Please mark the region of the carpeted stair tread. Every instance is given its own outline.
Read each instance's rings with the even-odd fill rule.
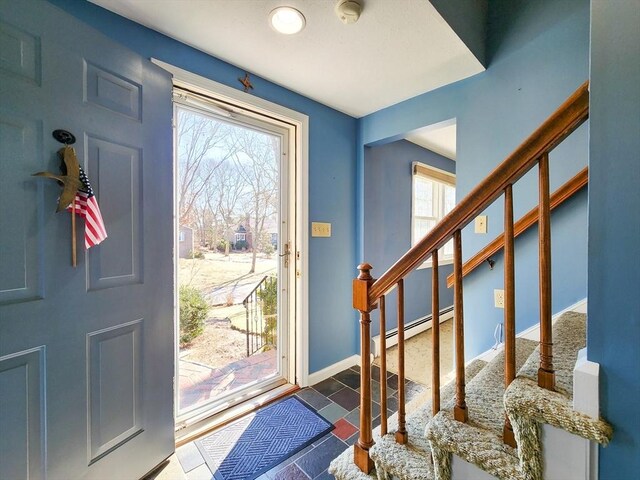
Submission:
[[[372,479],[379,480],[375,469],[374,468],[370,474],[363,473],[355,464],[353,458],[353,447],[350,447],[345,450],[337,457],[332,461],[329,467],[328,472],[338,480],[370,480]]]
[[[546,423],[574,434],[605,445],[610,441],[613,432],[611,426],[600,418],[596,419],[573,409],[573,401],[560,392],[554,392],[538,387],[537,383],[527,378],[519,377],[514,380],[505,393],[504,400],[505,406],[510,416],[524,415],[539,423]]]
[[[426,434],[434,446],[441,450],[457,455],[468,462],[474,464],[488,473],[502,480],[519,480],[523,478],[519,469],[519,459],[515,449],[504,444],[502,438],[492,430],[475,423],[472,418],[466,423],[456,421],[450,411],[446,410],[438,413],[429,423]]]
[[[403,480],[434,479],[429,442],[424,436],[424,430],[431,417],[430,390],[415,398],[407,404],[406,409],[408,413],[406,419],[406,425],[409,436],[409,441],[408,445],[397,444],[393,436],[397,428],[397,414],[392,415],[388,420],[389,434],[380,438],[380,426],[376,427],[373,431],[375,444],[370,451],[371,457],[381,471],[380,478],[385,478],[383,472]],[[363,474],[353,462],[353,448],[350,447],[332,461],[328,471],[339,480],[363,480],[378,477],[375,469],[370,475]],[[473,378],[486,366],[487,362],[480,360],[474,360],[465,369],[466,378]],[[441,396],[443,400],[453,397],[455,390],[455,381],[444,386],[441,390]]]
[[[467,383],[465,390],[465,397],[470,422],[465,424],[455,420],[451,412],[455,403],[455,398],[451,398],[445,405],[442,411],[431,420],[425,432],[426,437],[439,449],[456,455],[501,479],[520,479],[519,462],[516,450],[504,444],[502,436],[505,414],[503,402],[504,388],[504,351],[500,351],[482,371]],[[536,342],[518,337],[516,341],[516,369],[521,367],[536,348]]]
[[[465,390],[465,400],[467,405],[469,418],[477,425],[492,430],[498,435],[502,434],[505,413],[503,404],[504,386],[504,350],[501,350],[476,377],[467,382]],[[516,370],[524,364],[537,346],[537,342],[519,337],[516,341]],[[455,403],[455,398],[451,398],[444,406],[443,410],[452,410]]]
[[[392,415],[388,422],[390,433],[381,438],[377,438],[379,434],[379,426],[376,431],[376,443],[370,451],[371,459],[388,473],[404,480],[415,479],[434,478],[430,445],[424,434],[425,429],[432,416],[431,390],[428,391],[429,399],[422,401],[417,409],[413,409],[414,402],[407,406],[407,410],[412,412],[406,416],[406,424],[409,440],[408,445],[401,445],[396,442],[394,436],[397,426],[397,414]],[[475,360],[466,367],[465,372],[466,377],[470,379],[475,377],[488,364],[481,360]],[[455,395],[455,381],[451,381],[441,388],[441,402],[446,402]]]
[[[573,399],[573,370],[577,359],[578,351],[586,346],[586,314],[574,312],[567,312],[559,316],[553,325],[552,333],[553,345],[553,364],[556,374],[556,390],[566,395],[569,399]],[[537,381],[537,373],[539,365],[539,346],[527,361],[518,372],[517,377],[525,377]]]
[[[548,424],[584,438],[606,445],[612,436],[612,427],[600,418],[596,419],[573,410],[573,370],[579,350],[586,344],[586,314],[567,312],[560,316],[553,325],[553,363],[556,374],[556,391],[550,391],[537,386],[537,371],[539,363],[539,348],[537,348],[519,372],[517,378],[511,383],[504,396],[504,403],[513,427],[518,447],[520,470],[528,479],[543,479],[541,447],[542,443],[540,424]]]

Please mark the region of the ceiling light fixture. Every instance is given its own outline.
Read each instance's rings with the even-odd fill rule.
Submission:
[[[286,6],[282,6],[276,8],[270,12],[269,18],[272,28],[276,31],[283,34],[289,35],[298,33],[304,28],[306,23],[305,18],[301,12],[294,8]]]

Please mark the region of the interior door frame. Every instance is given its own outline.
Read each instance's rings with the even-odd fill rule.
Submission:
[[[308,279],[306,273],[308,269],[308,196],[308,116],[301,113],[236,89],[155,59],[150,60],[172,74],[174,86],[184,88],[207,96],[214,95],[223,108],[245,114],[267,116],[285,124],[288,129],[291,146],[290,152],[295,152],[294,172],[289,173],[289,191],[293,193],[289,201],[289,217],[293,219],[291,235],[291,253],[290,285],[289,300],[290,322],[293,322],[294,334],[290,336],[290,352],[296,353],[289,356],[288,381],[303,387],[308,386]],[[177,298],[175,309],[177,312]]]

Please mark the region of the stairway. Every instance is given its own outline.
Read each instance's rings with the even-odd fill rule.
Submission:
[[[516,340],[516,363],[519,374],[504,393],[504,351],[497,355],[488,363],[477,360],[466,366],[466,397],[469,419],[465,424],[453,419],[455,382],[451,382],[441,390],[442,408],[432,419],[430,401],[417,405],[407,405],[407,428],[410,440],[405,446],[396,442],[392,431],[380,438],[380,426],[374,430],[375,445],[369,450],[376,469],[367,476],[353,463],[353,449],[348,449],[332,462],[329,470],[338,480],[379,479],[395,478],[403,480],[434,479],[451,480],[451,455],[455,455],[500,479],[543,479],[539,424],[547,423],[588,439],[606,444],[611,436],[611,429],[604,421],[573,411],[573,370],[578,352],[586,344],[586,315],[568,311],[553,324],[554,352],[557,384],[555,393],[537,386],[536,379],[539,357],[539,345],[535,342],[520,338]],[[518,443],[518,449],[505,445],[502,437],[505,412],[505,403]],[[389,421],[390,429],[398,422],[395,414]]]

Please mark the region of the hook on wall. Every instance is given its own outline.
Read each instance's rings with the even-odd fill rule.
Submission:
[[[68,131],[61,129],[57,129],[52,132],[53,138],[57,140],[57,141],[66,145],[71,145],[76,142],[76,138],[73,134]]]
[[[493,270],[495,263],[495,261],[493,259],[489,258],[488,257],[487,262],[489,265],[490,270]]]

